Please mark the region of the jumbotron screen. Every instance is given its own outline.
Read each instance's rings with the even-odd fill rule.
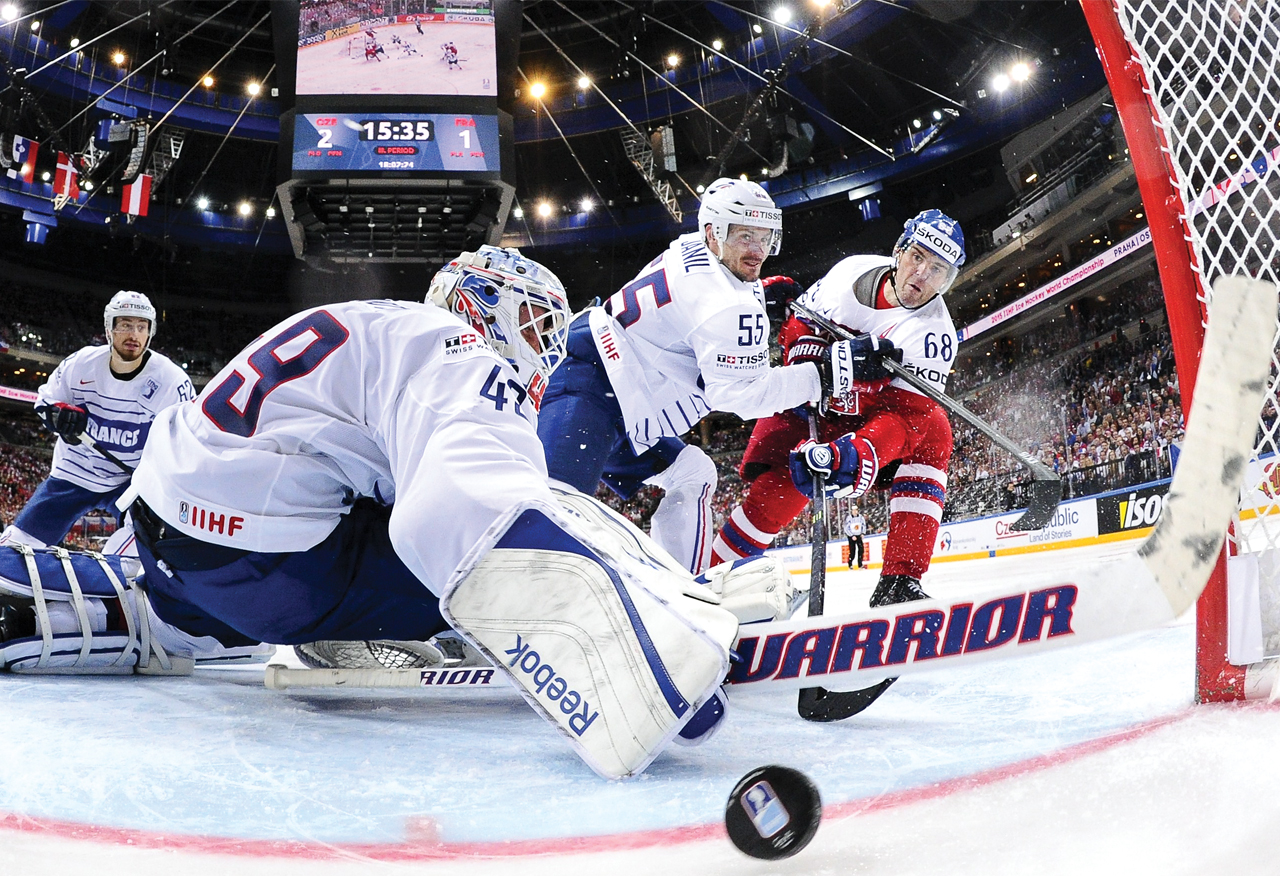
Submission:
[[[300,7],[297,59],[296,94],[301,95],[334,95],[497,96],[496,37],[494,15],[489,0],[449,0],[443,3],[411,0],[302,0]]]
[[[498,117],[492,114],[347,112],[343,113],[299,113],[295,118],[292,167],[296,171],[412,171],[491,172],[500,170]]]

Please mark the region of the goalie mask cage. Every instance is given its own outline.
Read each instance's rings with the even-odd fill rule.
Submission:
[[[1280,56],[1280,0],[1081,0],[1120,116],[1148,219],[1166,303],[1184,411],[1189,409],[1203,338],[1206,312],[1212,311],[1212,283],[1224,275],[1244,275],[1276,283],[1280,272]],[[1276,379],[1280,338],[1273,342],[1271,379],[1231,536],[1197,608],[1197,698],[1201,703],[1269,696],[1280,658],[1280,456],[1278,452]],[[1254,598],[1242,600],[1237,560],[1233,559],[1229,599],[1226,553],[1259,572]],[[1234,611],[1232,630],[1249,629],[1254,633],[1245,649],[1236,637],[1231,652],[1244,666],[1228,658],[1228,602]],[[1248,602],[1247,613],[1235,607]]]

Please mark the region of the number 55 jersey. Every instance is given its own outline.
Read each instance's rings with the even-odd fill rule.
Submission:
[[[359,498],[397,505],[390,534],[398,556],[431,588],[441,587],[463,556],[501,512],[524,497],[550,497],[533,404],[512,368],[474,330],[435,305],[385,301],[354,301],[304,311],[270,329],[228,364],[192,402],[169,408],[156,418],[133,483],[143,500],[176,531],[205,542],[257,552],[301,552],[323,541]]]
[[[589,314],[592,335],[623,414],[626,431],[634,450],[639,454],[664,437],[680,437],[712,410],[730,412],[748,420],[817,400],[822,392],[817,369],[808,363],[771,369],[769,362],[769,326],[759,282],[743,283],[717,262],[697,232],[680,236],[630,282]]]

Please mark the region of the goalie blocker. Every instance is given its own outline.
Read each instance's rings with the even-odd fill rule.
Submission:
[[[723,706],[716,696],[729,668],[729,646],[737,632],[738,620],[708,588],[698,583],[627,521],[585,495],[562,492],[559,507],[536,501],[519,504],[501,517],[471,551],[450,580],[441,601],[442,615],[512,681],[525,700],[566,737],[583,760],[604,778],[619,779],[639,774],[705,705],[713,712]]]

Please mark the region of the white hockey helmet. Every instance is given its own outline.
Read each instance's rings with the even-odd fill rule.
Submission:
[[[566,292],[561,282],[549,269],[521,255],[517,249],[484,245],[476,252],[463,252],[440,270],[432,279],[426,300],[445,308],[469,324],[486,338],[494,349],[511,363],[524,383],[535,406],[539,406],[551,373],[565,356],[570,310]]]
[[[149,321],[149,332],[144,351],[155,337],[157,325],[157,311],[145,294],[134,291],[123,290],[116,293],[107,304],[104,313],[104,327],[109,344],[116,317],[142,318]]]
[[[773,231],[767,254],[771,256],[779,254],[782,234],[782,215],[767,192],[759,184],[741,179],[720,178],[707,187],[702,197],[698,215],[698,225],[701,232],[710,223],[714,238],[722,248],[731,224],[765,228]]]

